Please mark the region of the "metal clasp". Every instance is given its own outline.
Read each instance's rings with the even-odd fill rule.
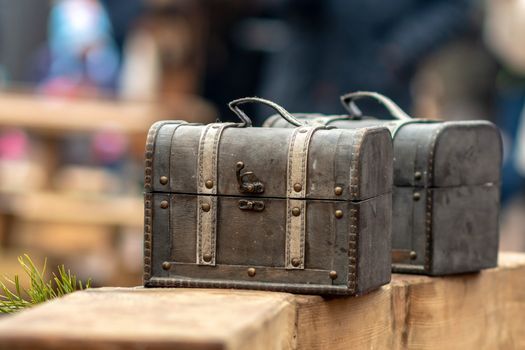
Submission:
[[[263,211],[265,207],[264,202],[260,201],[240,200],[239,201],[239,209],[244,210],[259,211],[257,212]]]
[[[244,162],[240,161],[236,163],[236,175],[239,186],[239,191],[242,193],[254,193],[259,194],[264,192],[264,185],[257,177],[253,172],[249,171],[241,174],[241,170],[245,167]]]

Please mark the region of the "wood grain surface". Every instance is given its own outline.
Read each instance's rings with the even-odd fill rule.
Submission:
[[[126,348],[147,349],[432,349],[525,349],[525,254],[502,253],[499,267],[472,274],[436,278],[422,276],[394,275],[392,283],[364,296],[328,298],[280,293],[232,290],[113,288],[105,288],[76,293],[15,315],[0,318],[0,349],[122,349]]]

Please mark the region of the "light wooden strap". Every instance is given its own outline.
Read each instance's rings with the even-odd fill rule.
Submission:
[[[323,126],[304,126],[294,130],[290,142],[288,152],[287,183],[287,214],[286,237],[285,266],[288,269],[304,269],[304,253],[306,222],[306,214],[307,206],[305,201],[307,181],[307,172],[308,168],[307,164],[309,143],[313,134],[316,130],[326,128]]]
[[[199,145],[198,160],[197,193],[198,193],[197,206],[196,263],[200,265],[215,265],[216,247],[217,203],[217,198],[216,198],[218,181],[217,176],[217,165],[219,144],[222,131],[227,127],[234,125],[233,123],[214,123],[206,126],[202,132]]]
[[[196,250],[197,254],[197,258],[196,263],[200,265],[210,265],[215,266],[216,246],[216,232],[217,210],[217,196],[198,196],[197,205],[197,242],[196,240],[197,248]],[[203,210],[204,206],[208,206],[208,211]]]

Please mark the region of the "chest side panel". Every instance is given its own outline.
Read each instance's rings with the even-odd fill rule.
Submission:
[[[497,128],[492,123],[481,121],[466,121],[462,122],[446,122],[436,141],[434,156],[434,164],[433,187],[469,186],[490,183],[499,184],[500,180],[501,159],[502,155],[501,137]]]
[[[433,189],[433,220],[432,227],[433,237],[431,251],[431,274],[437,275],[468,272],[496,266],[497,261],[499,238],[499,198],[500,194],[499,187],[495,185],[471,186]]]

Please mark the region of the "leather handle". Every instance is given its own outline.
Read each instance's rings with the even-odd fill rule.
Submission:
[[[390,113],[395,119],[401,120],[412,119],[409,115],[404,112],[398,105],[389,98],[381,94],[375,92],[361,91],[346,94],[340,97],[342,103],[345,109],[349,112],[351,116],[362,116],[362,113],[355,103],[356,100],[366,98],[370,98],[375,100],[384,106]]]
[[[268,106],[275,110],[279,115],[291,124],[298,127],[303,126],[303,124],[282,107],[275,103],[271,101],[262,98],[256,97],[247,97],[243,98],[237,99],[228,103],[229,108],[241,119],[242,123],[239,124],[239,127],[251,127],[252,123],[251,119],[241,110],[239,106],[243,104],[250,103],[260,103]]]

